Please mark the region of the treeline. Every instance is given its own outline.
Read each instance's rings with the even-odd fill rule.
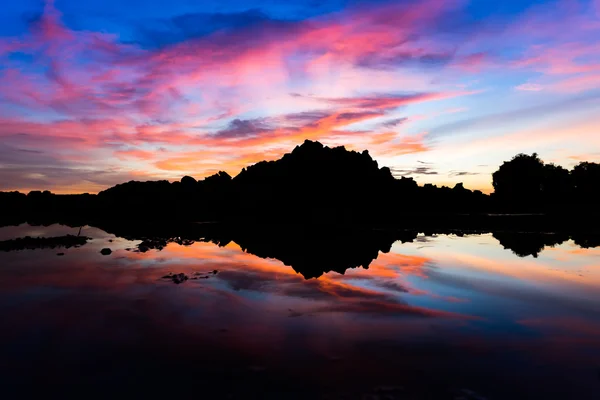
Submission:
[[[522,212],[558,211],[573,207],[588,209],[596,209],[600,199],[600,163],[582,162],[575,166],[571,171],[552,163],[546,164],[534,152],[532,155],[518,154],[511,160],[503,163],[493,175],[493,182],[494,192],[492,196],[496,208],[509,211]]]
[[[26,195],[18,192],[0,193],[0,203],[4,212],[0,220],[66,220],[97,221],[107,219],[140,220],[234,221],[332,223],[330,222],[387,224],[423,219],[450,223],[447,215],[481,215],[487,213],[551,212],[577,210],[595,210],[600,180],[600,164],[582,163],[570,171],[552,164],[545,164],[534,154],[530,156],[521,154],[506,162],[493,175],[494,194],[490,196],[467,189],[460,183],[451,188],[427,184],[421,187],[411,178],[396,179],[387,167],[380,168],[367,152],[348,151],[342,147],[330,148],[308,140],[278,160],[258,163],[245,168],[234,178],[223,171],[199,181],[187,175],[177,182],[159,181],[141,182],[133,181],[117,185],[95,195],[56,195],[49,192],[33,191]]]

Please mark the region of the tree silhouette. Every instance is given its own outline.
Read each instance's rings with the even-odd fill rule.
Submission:
[[[511,160],[503,163],[497,171],[493,173],[493,185],[497,199],[511,208],[533,209],[540,202],[544,180],[544,163],[536,153],[529,155],[520,153]]]
[[[573,172],[552,163],[546,164],[538,157],[537,152],[531,155],[519,154],[509,161],[503,163],[497,171],[493,173],[494,196],[497,204],[502,208],[511,211],[529,211],[539,212],[563,210],[574,201],[573,196],[575,192],[575,176],[581,183],[580,197],[592,197],[593,189],[598,186],[590,183],[594,181],[595,172],[593,163],[581,163]]]
[[[600,200],[600,164],[589,162],[581,162],[572,169],[571,175],[577,200],[582,203],[593,204],[597,205]]]
[[[570,200],[573,190],[573,186],[570,172],[564,168],[551,163],[544,165],[541,191],[543,196],[543,200],[546,205],[550,204],[556,206],[563,205]]]

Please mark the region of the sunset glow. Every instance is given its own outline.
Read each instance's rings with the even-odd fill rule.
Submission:
[[[234,176],[244,167],[257,161],[277,159],[307,138],[356,150],[368,150],[381,166],[390,166],[395,176],[413,176],[418,182],[451,185],[461,181],[469,188],[491,192],[491,174],[503,161],[520,152],[538,152],[542,159],[570,168],[581,160],[600,161],[600,6],[599,0],[518,1],[491,2],[482,0],[366,1],[328,0],[316,3],[258,0],[241,2],[136,1],[94,0],[79,2],[71,0],[24,1],[4,3],[0,12],[0,190],[51,190],[57,193],[97,192],[122,181],[159,179],[178,180],[185,174],[201,178],[223,170]]]

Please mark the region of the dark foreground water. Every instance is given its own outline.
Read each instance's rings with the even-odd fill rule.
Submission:
[[[389,253],[380,253],[368,268],[348,269],[343,275],[333,271],[309,280],[276,259],[264,259],[245,252],[233,241],[222,248],[212,243],[169,243],[163,250],[138,248],[139,241],[129,241],[86,226],[80,233],[94,239],[80,247],[0,252],[0,397],[16,398],[32,387],[44,394],[61,387],[74,390],[88,384],[88,394],[116,395],[132,389],[137,398],[165,388],[188,391],[194,398],[353,399],[600,399],[600,248],[581,248],[569,240],[534,256],[520,257],[502,247],[492,235],[453,236],[419,236],[411,243],[396,242]],[[61,226],[38,227],[26,226],[0,228],[0,241],[28,235],[50,237],[78,233],[78,229]],[[161,278],[169,273],[185,273],[190,279],[180,284]],[[99,253],[106,246],[113,251],[109,256]],[[332,252],[351,251],[340,246]]]

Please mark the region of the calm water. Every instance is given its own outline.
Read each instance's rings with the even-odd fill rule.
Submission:
[[[0,388],[34,384],[44,388],[60,384],[93,384],[97,389],[162,382],[198,385],[200,392],[219,398],[420,398],[478,399],[553,398],[600,399],[600,248],[581,249],[571,241],[543,250],[538,257],[520,257],[502,247],[492,235],[452,236],[420,236],[412,243],[395,242],[389,253],[380,253],[368,268],[348,269],[343,275],[332,271],[308,280],[276,259],[265,259],[246,253],[234,241],[222,247],[201,242],[185,245],[170,243],[162,250],[135,251],[140,241],[131,241],[85,226],[80,234],[94,238],[83,247],[0,252]],[[57,225],[42,227],[23,226],[0,228],[0,240],[26,236],[56,236],[78,233],[78,229]],[[162,277],[170,272],[199,278],[178,285]],[[99,251],[108,246],[113,254],[104,257]]]

